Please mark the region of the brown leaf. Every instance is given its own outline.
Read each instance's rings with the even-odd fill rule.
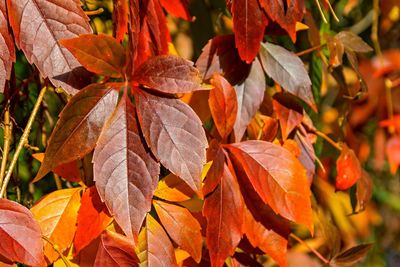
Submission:
[[[352,51],[359,53],[365,53],[372,52],[373,50],[367,43],[362,40],[359,36],[352,32],[348,31],[342,31],[335,35],[335,37],[339,40],[340,40],[343,45],[345,49],[349,49]]]
[[[174,248],[170,240],[160,224],[149,214],[148,214],[146,218],[146,227],[142,229],[139,235],[138,243],[135,249],[137,255],[138,255],[140,264],[144,264],[147,266],[158,267],[169,266],[173,267],[177,266],[174,250]]]
[[[138,266],[138,259],[135,253],[134,248],[134,242],[126,237],[117,233],[110,231],[106,231],[101,235],[101,239],[94,264],[95,267],[112,266],[122,266],[126,267],[131,266]]]
[[[44,255],[43,254],[43,243],[41,237],[41,231],[39,226],[28,209],[18,203],[5,199],[0,199],[0,236],[1,240],[0,251],[0,266],[2,266],[1,256],[5,256],[7,260],[14,261],[33,266],[38,266],[42,263]]]
[[[53,84],[61,87],[71,94],[77,93],[76,89],[83,88],[82,84],[87,84],[87,75],[78,62],[67,49],[62,47],[58,42],[61,39],[72,38],[82,34],[88,34],[92,32],[87,17],[81,8],[79,1],[36,0],[25,0],[17,1],[7,0],[7,5],[9,16],[9,21],[13,30],[16,43],[19,48],[22,49],[29,62],[36,65],[44,77],[49,77]]]
[[[187,209],[179,206],[160,201],[153,201],[153,204],[161,222],[169,235],[179,247],[188,252],[198,264],[201,258],[202,246],[203,242],[201,232],[201,227],[199,223]]]
[[[175,202],[180,202],[188,200],[192,197],[195,193],[182,179],[175,175],[171,173],[159,181],[157,188],[154,194],[157,197],[168,201]]]
[[[103,34],[96,35],[92,34],[85,34],[75,38],[59,40],[59,43],[70,51],[83,67],[90,71],[100,75],[118,78],[123,76],[125,64],[125,50],[116,39],[107,35]]]
[[[82,90],[71,99],[60,114],[60,118],[57,123],[51,135],[44,159],[40,169],[33,182],[35,182],[39,180],[50,171],[61,165],[81,158],[88,153],[94,148],[103,126],[106,120],[110,115],[114,109],[118,98],[118,92],[113,88],[117,86],[113,84],[93,84]]]
[[[232,7],[233,21],[235,32],[235,36],[236,46],[238,49],[241,59],[249,63],[253,61],[257,54],[259,50],[260,46],[260,42],[263,40],[265,27],[267,26],[268,22],[267,18],[265,14],[261,8],[257,0],[248,0],[244,1],[240,0],[232,0]]]
[[[113,114],[107,121],[103,129],[96,146],[93,157],[94,167],[94,178],[98,192],[101,198],[105,203],[108,209],[127,236],[136,238],[140,229],[147,212],[150,211],[152,198],[157,185],[159,173],[159,165],[145,147],[139,132],[135,109],[128,97],[124,95]]]
[[[138,116],[143,134],[154,155],[161,161],[161,163],[173,173],[181,178],[196,192],[200,188],[202,168],[206,160],[206,154],[207,140],[200,120],[191,108],[178,99],[163,98],[141,92],[135,95],[135,101],[137,102]]]
[[[64,189],[55,191],[45,196],[33,205],[31,211],[34,217],[38,222],[42,231],[43,236],[47,237],[54,244],[58,246],[59,251],[64,252],[68,248],[69,248],[73,240],[76,230],[76,224],[80,202],[80,194],[81,188],[74,188],[70,189]],[[44,252],[47,264],[51,264],[61,256],[58,253],[54,251],[53,246],[46,241],[44,241]]]
[[[12,63],[15,62],[15,53],[14,42],[8,28],[8,19],[6,5],[6,1],[2,0],[0,3],[0,62],[0,93],[3,93],[6,80],[10,78]]]
[[[214,89],[210,91],[208,103],[209,103],[211,113],[216,127],[223,140],[228,136],[233,129],[234,124],[236,119],[238,106],[236,93],[234,89],[224,77],[219,74],[214,74],[211,83],[214,87]]]
[[[338,255],[333,258],[330,263],[330,266],[352,266],[363,259],[364,258],[372,246],[372,244],[363,244],[351,248],[347,250],[342,252]]]
[[[202,89],[201,86],[201,79],[199,71],[193,67],[193,63],[180,57],[169,55],[163,55],[161,56],[153,57],[143,63],[135,73],[133,79],[137,82],[146,86],[164,93],[168,93],[172,94],[177,93],[183,93],[190,92]]]
[[[263,200],[266,203],[277,213],[290,220],[307,226],[311,233],[313,233],[313,225],[311,203],[310,198],[311,194],[305,170],[301,164],[289,151],[278,145],[263,141],[246,141],[240,143],[232,144],[228,147],[231,153],[235,156],[242,166],[254,188]]]
[[[300,98],[316,111],[316,106],[311,89],[311,82],[307,72],[301,59],[291,52],[280,46],[269,43],[262,43],[260,53],[261,62],[266,74],[290,93]]]
[[[82,196],[80,209],[79,210],[77,220],[77,228],[74,240],[75,255],[79,253],[82,249],[88,245],[102,233],[110,223],[111,223],[112,219],[105,205],[101,200],[95,187],[93,186],[85,191]]]
[[[239,142],[242,138],[246,130],[246,129],[252,118],[256,113],[260,106],[263,101],[266,84],[265,77],[259,60],[255,59],[251,66],[250,72],[246,79],[241,83],[235,86],[236,93],[238,100],[238,111],[234,127],[234,138],[235,142]]]
[[[207,225],[206,242],[210,253],[211,265],[217,267],[222,266],[226,258],[234,254],[235,249],[239,243],[242,235],[242,229],[244,217],[244,207],[243,200],[241,196],[239,186],[234,175],[225,163],[220,183],[214,192],[204,200],[203,214],[207,219]]]
[[[352,186],[360,179],[362,172],[361,166],[359,161],[356,156],[353,150],[349,148],[346,144],[342,144],[342,149],[341,153],[336,162],[337,175],[336,178],[336,185],[335,183],[336,190],[347,190]]]

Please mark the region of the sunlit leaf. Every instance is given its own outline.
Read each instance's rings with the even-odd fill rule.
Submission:
[[[171,173],[159,181],[157,188],[154,194],[157,197],[168,201],[177,202],[185,201],[190,199],[194,194],[193,190],[181,179],[177,176]]]

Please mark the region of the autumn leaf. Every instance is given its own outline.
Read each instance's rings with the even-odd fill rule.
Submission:
[[[313,95],[311,89],[311,82],[303,63],[299,57],[280,46],[268,43],[261,43],[260,56],[261,62],[266,74],[270,76],[277,83],[290,93],[298,97],[303,100],[315,111],[317,110]]]
[[[303,225],[307,226],[311,233],[313,233],[313,225],[311,203],[310,198],[311,194],[305,170],[299,161],[288,151],[283,147],[268,142],[251,140],[239,143],[228,145],[229,150],[241,164],[255,190],[263,200],[266,203],[277,213],[290,220]]]
[[[70,100],[61,113],[58,121],[51,135],[44,159],[40,169],[33,182],[35,182],[39,180],[50,171],[61,165],[81,158],[92,150],[95,146],[103,125],[114,109],[118,98],[118,93],[114,84],[92,84],[79,92]]]
[[[207,146],[207,140],[200,120],[191,108],[178,99],[163,98],[141,92],[135,95],[135,101],[137,101],[138,116],[143,134],[149,147],[153,153],[161,162],[161,163],[173,173],[181,178],[196,192],[200,188],[202,168],[206,161],[205,150]]]
[[[211,113],[216,127],[223,140],[228,136],[233,129],[234,124],[236,119],[238,106],[236,93],[234,89],[224,77],[219,74],[214,74],[211,84],[214,86],[214,89],[210,91],[208,103],[209,103]]]
[[[295,128],[301,124],[303,116],[303,114],[297,110],[287,106],[284,100],[283,96],[283,100],[279,100],[279,98],[275,98],[273,101],[273,107],[279,121],[281,129],[282,135],[282,139],[285,140],[287,139],[289,135]]]
[[[99,75],[107,76],[117,78],[124,76],[125,58],[125,50],[116,39],[104,34],[97,35],[91,34],[85,34],[75,38],[59,40],[59,43],[69,50],[72,54],[86,69]]]
[[[225,154],[224,150],[220,147],[219,146],[215,155],[212,159],[212,164],[206,176],[202,190],[203,191],[203,195],[207,195],[215,190],[216,187],[220,184],[221,178],[223,175],[225,167]]]
[[[160,267],[165,266],[169,266],[173,267],[177,265],[173,246],[167,235],[160,224],[149,214],[148,214],[146,218],[146,225],[139,234],[138,243],[135,249],[137,255],[139,259],[139,263],[148,266]]]
[[[142,137],[140,136],[135,108],[125,93],[116,109],[106,123],[103,129],[96,146],[93,157],[94,169],[94,179],[96,183],[96,187],[101,198],[105,202],[106,206],[126,235],[131,238],[136,238],[140,229],[147,212],[150,211],[152,198],[157,185],[159,173],[159,165],[148,151],[142,142]]]
[[[0,236],[1,240],[0,251],[0,256],[4,256],[8,260],[14,261],[33,266],[41,266],[44,257],[43,252],[43,243],[41,237],[41,231],[39,226],[28,209],[18,203],[5,199],[0,199]],[[0,259],[0,264],[2,267],[2,262]]]
[[[63,252],[68,248],[69,248],[73,240],[76,230],[76,224],[80,202],[80,194],[81,188],[72,188],[70,189],[64,189],[55,191],[45,196],[36,203],[34,205],[31,209],[32,214],[39,224],[43,235],[58,247],[59,251]],[[47,264],[51,264],[61,256],[54,250],[52,245],[46,241],[44,241],[44,252]]]
[[[337,160],[336,163],[337,174],[336,179],[336,185],[335,183],[336,190],[347,190],[357,182],[360,178],[362,174],[362,171],[360,163],[355,154],[353,150],[349,148],[346,144],[342,144],[342,149],[340,155]]]
[[[394,135],[396,136],[391,137],[386,144],[386,153],[390,166],[390,170],[392,174],[395,174],[398,169],[400,165],[400,140],[400,136]]]
[[[117,1],[113,1],[113,20],[115,24],[114,30],[115,34],[115,37],[118,42],[122,42],[126,33],[128,32],[129,16],[129,4],[128,0],[115,0]]]
[[[138,266],[138,259],[134,251],[134,242],[126,237],[117,233],[110,231],[106,231],[101,235],[101,239],[94,264],[95,267],[110,266]]]
[[[80,176],[80,171],[78,167],[77,161],[73,161],[68,163],[57,166],[59,167],[54,168],[53,172],[66,180],[71,182],[78,183],[81,181]],[[36,154],[32,154],[32,157],[41,162],[43,162],[44,157],[45,153],[34,153]]]
[[[77,228],[75,236],[74,241],[75,254],[78,254],[82,249],[88,245],[102,233],[111,222],[112,220],[105,205],[101,200],[95,187],[94,186],[89,188],[83,193],[81,201],[81,205],[78,213],[77,222]]]
[[[339,40],[340,40],[346,50],[347,49],[359,53],[366,53],[371,52],[374,50],[372,48],[357,35],[354,33],[350,31],[342,31],[335,35],[335,37]]]
[[[199,223],[187,209],[179,206],[160,201],[153,201],[153,204],[162,224],[171,238],[177,244],[184,250],[188,252],[194,259],[198,263],[200,262],[203,242],[201,234],[201,228]]]
[[[244,216],[244,207],[243,200],[241,196],[239,186],[233,174],[225,163],[220,183],[214,192],[204,200],[203,214],[207,219],[207,225],[206,242],[209,250],[211,261],[211,265],[217,267],[222,266],[227,257],[233,255],[236,247],[241,239]]]
[[[373,245],[371,244],[363,244],[351,248],[340,253],[333,258],[330,263],[331,266],[352,266],[364,258]]]
[[[180,202],[188,200],[192,197],[195,193],[184,181],[177,176],[171,173],[159,181],[154,196],[168,201],[175,202]]]
[[[8,28],[8,19],[6,5],[6,1],[0,1],[0,52],[0,93],[4,93],[4,87],[6,82],[10,77],[11,73],[12,63],[15,62],[15,50],[13,40]]]
[[[190,21],[192,20],[192,16],[190,14],[188,9],[189,7],[189,0],[160,0],[161,5],[167,10],[167,12],[177,17]]]
[[[77,89],[81,88],[87,84],[87,74],[78,62],[69,51],[57,42],[62,39],[72,38],[82,34],[90,34],[92,31],[88,22],[88,18],[80,7],[80,3],[74,0],[66,1],[46,0],[25,0],[19,1],[7,0],[7,6],[9,17],[9,21],[12,28],[17,46],[22,50],[30,63],[34,63],[38,68],[44,77],[48,77],[54,85],[61,87],[71,94],[77,93]]]

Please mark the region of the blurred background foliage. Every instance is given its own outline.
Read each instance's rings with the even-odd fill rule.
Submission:
[[[325,168],[325,172],[319,171],[313,185],[316,226],[317,230],[315,237],[302,236],[302,229],[298,230],[300,236],[305,239],[308,245],[322,252],[334,243],[339,234],[343,247],[349,247],[356,244],[370,242],[374,243],[372,250],[360,266],[400,266],[400,176],[396,166],[400,163],[400,141],[392,140],[400,135],[400,4],[398,0],[340,0],[331,2],[340,22],[336,21],[324,10],[328,23],[323,22],[314,1],[305,1],[310,12],[306,19],[311,18],[316,25],[317,35],[321,43],[326,43],[329,37],[343,30],[351,30],[363,38],[370,46],[375,48],[375,52],[359,58],[359,69],[369,89],[347,99],[338,96],[342,86],[334,76],[334,70],[326,67],[313,52],[302,57],[310,71],[314,95],[318,103],[319,113],[311,116],[316,127],[336,141],[346,142],[356,153],[363,166],[373,181],[373,192],[371,201],[363,212],[354,215],[352,205],[355,192],[334,192],[335,161],[339,154],[337,150],[322,140],[318,140],[315,147],[319,159]],[[61,186],[68,187],[72,185],[51,173],[34,185],[30,183],[41,165],[32,155],[43,151],[60,112],[68,100],[66,95],[53,89],[48,92],[34,123],[28,143],[21,153],[7,193],[9,198],[17,201],[29,207],[39,198]],[[213,36],[232,33],[232,19],[225,5],[225,0],[192,0],[190,9],[194,19],[191,23],[168,15],[168,23],[174,48],[180,56],[195,61],[201,52],[202,48]],[[27,62],[22,53],[18,52],[14,75],[16,79],[15,91],[8,96],[13,125],[11,157],[20,138],[43,82],[35,68]],[[82,7],[87,11],[100,11],[90,17],[92,28],[98,33],[113,34],[113,2],[109,0],[101,1],[85,0]],[[295,44],[286,36],[266,36],[295,52],[302,51],[313,46],[311,29],[298,31],[298,39]],[[289,253],[289,266],[319,266],[319,262],[307,254],[308,248],[301,244],[293,243]],[[344,85],[350,93],[360,87],[360,78],[345,59],[342,67]],[[202,119],[206,122],[209,117],[207,105],[207,93],[202,92],[187,98],[189,102]],[[374,14],[377,10],[380,14],[377,24],[378,40],[373,41]],[[2,119],[7,103],[4,96],[0,94],[0,108]],[[328,61],[331,52],[325,46],[321,51]],[[0,147],[3,147],[3,123],[0,129]],[[389,165],[388,157],[392,159]],[[384,74],[376,75],[380,71]]]

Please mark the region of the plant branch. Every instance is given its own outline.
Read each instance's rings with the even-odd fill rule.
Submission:
[[[338,143],[333,140],[328,136],[324,133],[318,130],[316,130],[315,133],[316,134],[320,137],[322,138],[329,143],[338,150],[341,151],[342,151],[342,147]]]
[[[68,260],[67,260],[63,254],[59,249],[57,244],[55,244],[48,238],[46,236],[42,236],[42,240],[43,239],[50,244],[55,252],[59,254],[62,260],[67,267],[71,267],[71,265],[70,265]]]
[[[312,47],[308,49],[301,51],[295,54],[298,56],[302,56],[315,51],[318,50],[319,50],[327,44],[320,44],[320,45]]]
[[[310,246],[304,241],[296,235],[292,233],[289,236],[296,240],[298,242],[304,245],[305,246],[315,255],[325,264],[328,264],[329,262],[329,260],[328,260],[324,257],[316,250]]]
[[[381,63],[383,63],[382,54],[379,41],[378,35],[379,15],[380,15],[379,0],[374,0],[373,3],[373,11],[372,26],[371,37],[375,50],[376,54],[380,59]]]
[[[4,183],[2,185],[0,193],[0,197],[1,199],[4,195],[6,191],[7,186],[10,180],[13,170],[17,163],[19,155],[25,143],[27,143],[30,131],[35,118],[40,106],[45,94],[47,88],[46,86],[41,89],[41,90],[37,99],[34,107],[30,116],[27,124],[14,154],[10,165],[7,171],[7,173],[4,179]]]
[[[13,125],[10,119],[10,114],[9,107],[10,109],[9,103],[6,104],[4,115],[4,134],[3,138],[4,142],[4,146],[3,151],[1,164],[0,171],[0,189],[2,186],[5,175],[6,167],[10,148],[12,133],[12,127]]]

